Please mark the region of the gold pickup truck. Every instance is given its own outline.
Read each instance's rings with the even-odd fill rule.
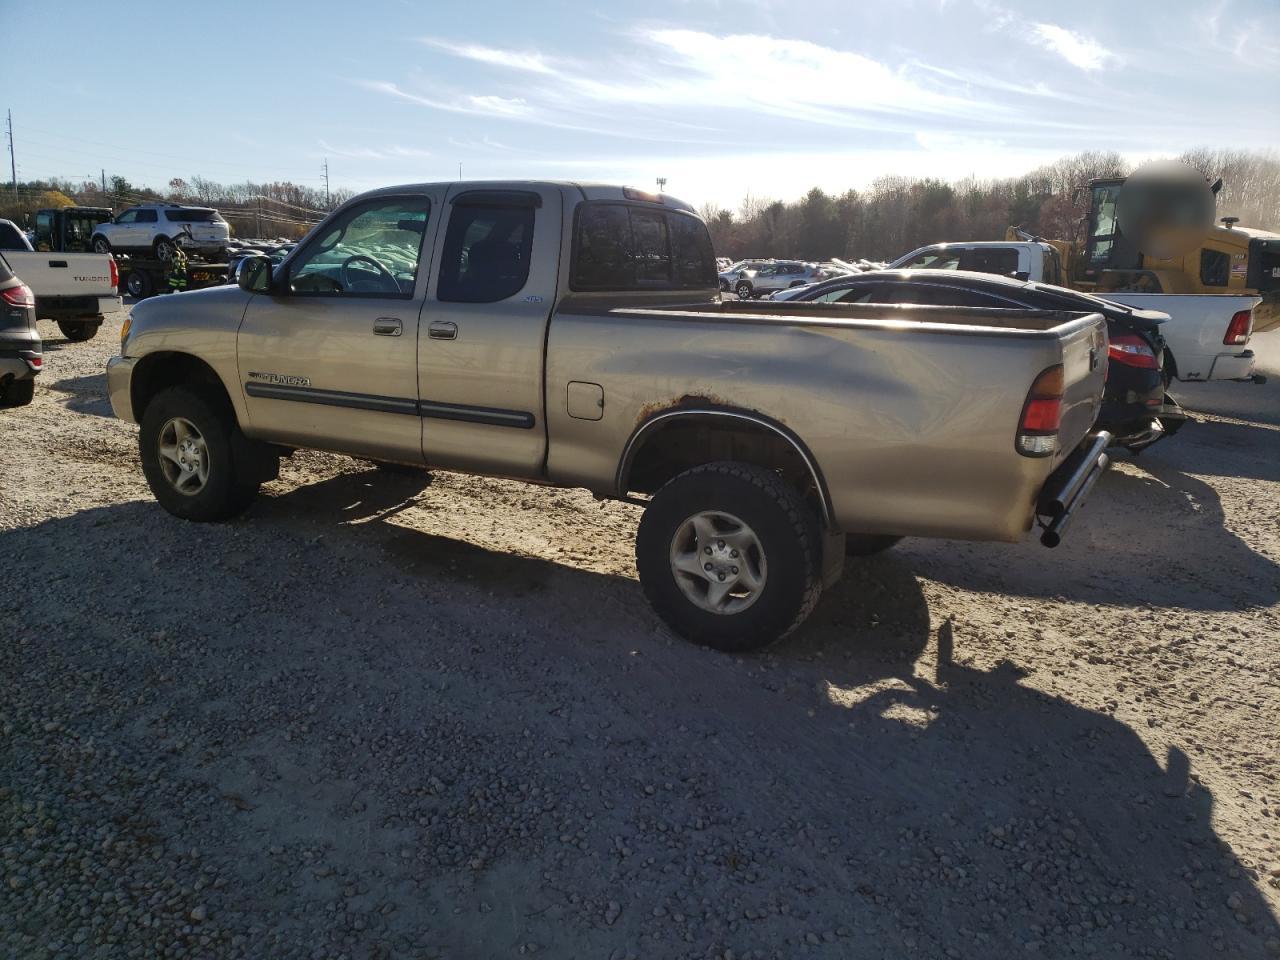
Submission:
[[[293,448],[319,448],[367,458],[577,487],[644,506],[635,552],[641,584],[656,610],[679,634],[722,649],[746,650],[774,641],[800,624],[841,569],[845,552],[880,549],[903,535],[1016,541],[1040,518],[1044,543],[1054,546],[1106,464],[1106,434],[1092,432],[1107,367],[1106,327],[1100,314],[851,304],[721,302],[708,230],[687,203],[612,185],[523,182],[423,184],[382,189],[353,198],[316,227],[280,265],[250,257],[239,267],[237,283],[136,304],[107,374],[115,415],[140,424],[141,463],[156,498],[171,514],[197,521],[238,515]]]

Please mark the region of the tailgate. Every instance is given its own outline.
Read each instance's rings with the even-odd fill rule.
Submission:
[[[1071,332],[1061,342],[1064,388],[1058,452],[1054,462],[1062,460],[1075,449],[1091,430],[1099,412],[1104,389],[1107,367],[1107,343],[1106,322],[1101,314],[1089,314],[1089,325]]]
[[[114,291],[111,281],[110,256],[102,254],[6,251],[5,255],[16,275],[31,288],[36,297],[111,296]]]

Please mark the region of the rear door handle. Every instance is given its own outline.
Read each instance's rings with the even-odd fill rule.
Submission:
[[[441,340],[452,340],[456,339],[458,330],[457,325],[452,322],[436,321],[429,324],[429,338]]]
[[[373,334],[383,336],[400,336],[402,333],[402,322],[397,318],[382,317],[375,319],[373,325]]]

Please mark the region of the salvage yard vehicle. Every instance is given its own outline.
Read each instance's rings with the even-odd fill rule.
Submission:
[[[100,253],[119,252],[148,255],[167,263],[180,243],[186,251],[211,259],[224,255],[230,235],[230,226],[217,210],[211,208],[161,202],[130,206],[109,222],[100,224],[95,228],[91,241],[94,251]]]
[[[748,299],[765,296],[777,291],[810,284],[826,278],[827,274],[818,265],[796,261],[777,261],[752,270],[744,271],[732,288],[739,299]]]
[[[1108,433],[1092,429],[1102,400],[1107,348],[1105,319],[1098,312],[721,301],[708,229],[688,205],[666,195],[593,184],[518,181],[408,185],[377,190],[352,199],[330,215],[279,265],[254,257],[240,267],[238,283],[138,304],[122,330],[120,355],[108,361],[108,390],[115,415],[138,424],[142,469],[158,502],[174,516],[206,522],[240,514],[293,448],[320,448],[364,458],[574,487],[644,506],[635,549],[641,585],[655,610],[678,634],[720,649],[747,651],[798,627],[842,569],[847,533],[1015,541],[1041,517],[1043,544],[1055,546],[1107,464]]]
[[[26,237],[11,221],[0,220],[0,246],[11,268],[33,290],[37,318],[56,321],[63,335],[73,341],[87,341],[95,336],[106,314],[119,311],[122,306],[120,297],[116,295],[119,278],[116,263],[111,256],[93,253],[35,252]]]
[[[885,270],[836,279],[804,288],[793,301],[907,304],[1032,309],[1098,311],[1108,320],[1108,370],[1105,395],[1096,425],[1112,434],[1114,444],[1137,452],[1181,428],[1188,418],[1179,405],[1167,394],[1163,367],[1164,341],[1160,331],[1169,318],[1167,314],[1143,310],[1057,286],[1017,280],[1011,277],[957,270]]]
[[[92,235],[98,226],[111,220],[112,214],[110,208],[100,207],[71,206],[60,208],[44,208],[36,211],[34,232],[32,243],[37,252],[92,252]]]
[[[0,407],[26,406],[33,400],[35,379],[42,369],[42,343],[38,332],[33,292],[13,272],[5,258],[8,254],[0,254]]]

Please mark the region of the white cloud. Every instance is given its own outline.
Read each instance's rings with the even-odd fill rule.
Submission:
[[[556,71],[549,59],[539,53],[500,49],[472,44],[458,44],[427,37],[419,38],[419,42],[444,51],[458,57],[484,63],[506,67],[515,70],[547,75],[554,75]]]
[[[1056,53],[1075,66],[1086,71],[1093,71],[1103,69],[1112,61],[1118,59],[1115,54],[1094,39],[1057,25],[1045,23],[1033,23],[1031,39],[1035,42]]]

